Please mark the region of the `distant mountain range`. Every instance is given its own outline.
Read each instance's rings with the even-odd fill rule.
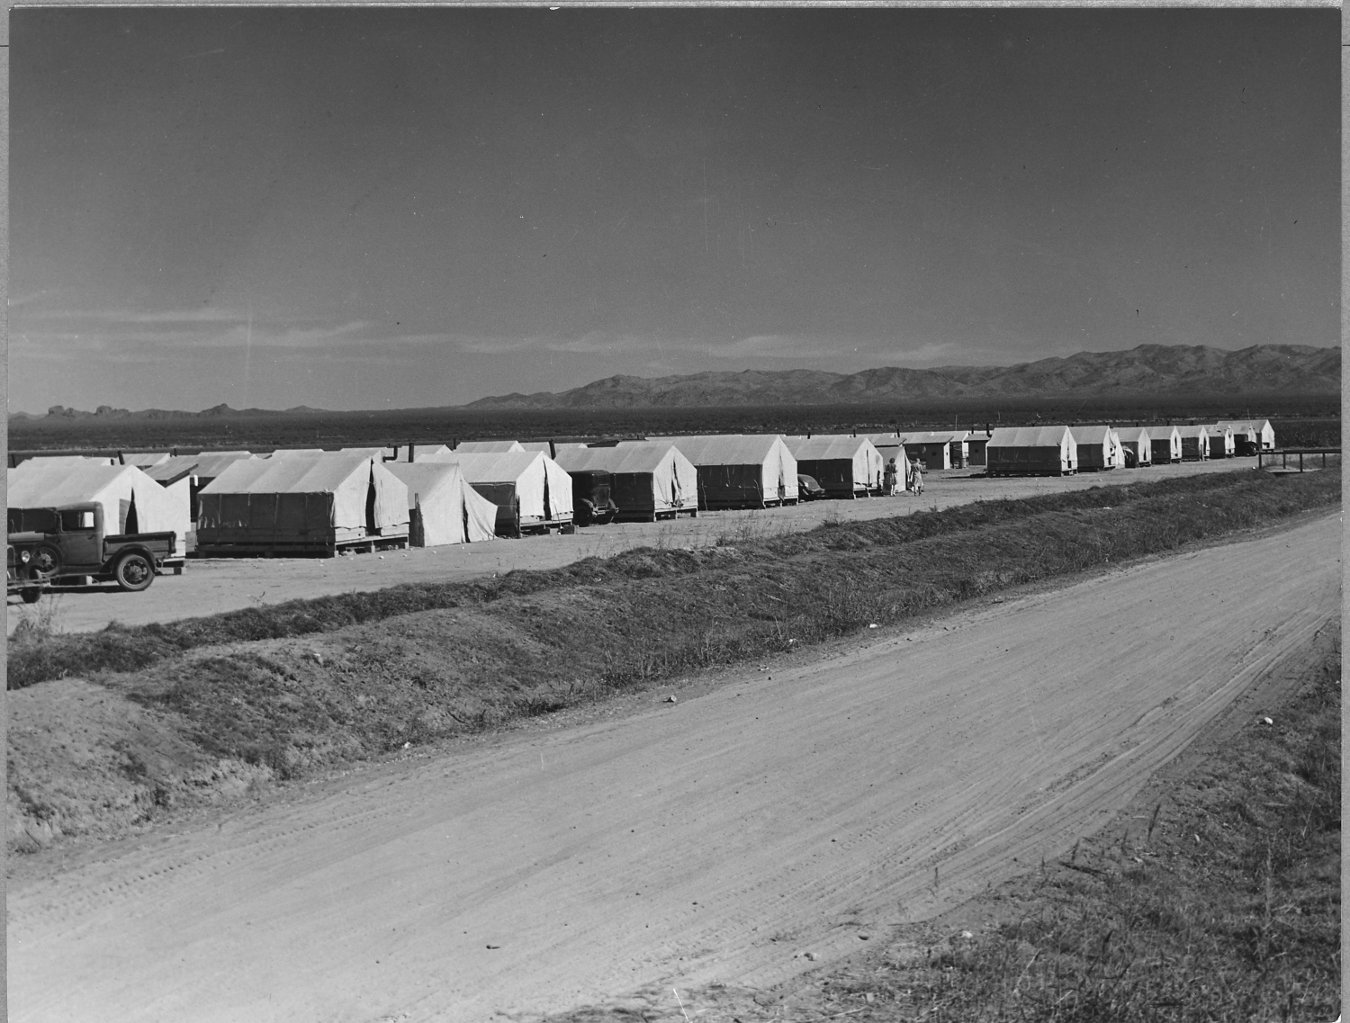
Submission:
[[[1079,354],[1002,367],[879,368],[848,374],[812,370],[712,372],[654,378],[614,376],[560,393],[511,394],[484,398],[462,407],[472,410],[600,409],[869,404],[962,399],[1111,397],[1201,395],[1335,395],[1341,391],[1341,352],[1339,347],[1323,348],[1299,345],[1262,345],[1234,351],[1202,346],[1143,345],[1127,351]],[[91,419],[144,421],[333,414],[303,405],[285,410],[235,409],[223,404],[198,412],[151,409],[137,412],[103,405],[91,412],[53,405],[43,417],[15,412],[9,419],[35,425]]]
[[[1128,351],[1078,354],[1004,367],[879,368],[848,374],[812,370],[711,372],[648,379],[617,375],[560,393],[512,394],[481,399],[466,407],[475,409],[619,408],[807,404],[854,404],[982,398],[1129,396],[1279,394],[1318,395],[1339,393],[1341,382],[1341,349],[1294,345],[1262,345],[1234,351],[1202,346],[1143,345]]]
[[[220,404],[198,412],[158,409],[151,409],[136,411],[103,405],[91,412],[58,405],[50,407],[44,417],[22,412],[12,413],[8,419],[29,421],[100,419],[110,420],[133,419],[152,421],[161,420],[254,417],[270,417],[280,415],[301,415],[321,413],[326,411],[305,406],[298,406],[284,410],[272,410],[253,408],[240,410],[234,409],[227,404]]]

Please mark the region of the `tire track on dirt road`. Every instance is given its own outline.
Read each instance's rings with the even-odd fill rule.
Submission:
[[[352,784],[263,810],[246,827],[204,828],[120,848],[104,862],[76,868],[46,883],[10,889],[9,1002],[13,1020],[484,1020],[500,1012],[520,1020],[662,986],[772,986],[825,959],[857,949],[862,934],[954,905],[970,893],[1061,854],[1118,810],[1206,724],[1340,614],[1339,514],[1276,533],[1122,569],[1065,588],[1007,600],[826,658],[783,659],[766,672],[734,673],[710,693],[620,719],[531,734],[386,767]],[[133,896],[83,903],[85,885],[146,876],[148,863],[162,872],[136,884]],[[212,855],[219,869],[162,869]]]

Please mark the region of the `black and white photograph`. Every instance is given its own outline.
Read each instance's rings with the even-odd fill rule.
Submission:
[[[1197,1023],[1216,1019],[1330,1023],[1341,1014],[1342,16],[1339,5],[1152,6],[78,5],[17,6],[8,12],[6,1008],[14,1023]]]

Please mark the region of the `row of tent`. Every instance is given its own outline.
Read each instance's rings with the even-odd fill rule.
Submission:
[[[1274,448],[1273,431],[1265,420],[1254,423],[1124,428],[1067,426],[1002,428],[983,434],[967,431],[790,437],[779,435],[695,435],[588,444],[468,442],[453,450],[444,445],[274,451],[265,457],[242,451],[180,455],[146,452],[99,460],[74,456],[31,458],[8,471],[9,508],[44,507],[93,501],[103,503],[106,522],[123,532],[174,531],[200,554],[335,552],[345,549],[462,543],[568,526],[594,505],[602,486],[620,521],[647,521],[710,509],[766,507],[797,503],[799,474],[812,475],[831,498],[852,498],[882,493],[888,474],[907,481],[915,463],[930,469],[985,464],[990,475],[1069,472],[1232,455],[1238,446]]]
[[[1087,470],[1094,471],[1230,457],[1274,448],[1274,431],[1267,419],[1254,422],[1222,421],[1216,424],[1139,426],[1114,428],[1108,425],[1007,427],[994,430],[984,442],[984,459],[988,476],[1042,474],[1062,475]]]
[[[566,526],[573,521],[577,501],[587,501],[601,478],[622,522],[696,514],[700,508],[763,507],[797,502],[799,462],[782,436],[676,437],[593,446],[578,444],[555,446],[551,454],[513,442],[413,449],[280,450],[263,457],[244,451],[178,455],[138,452],[112,459],[34,457],[9,470],[10,507],[46,507],[94,500],[105,501],[105,521],[120,532],[173,530],[199,554],[339,552],[343,550],[468,542]],[[881,456],[866,438],[815,438],[792,441],[805,460],[840,497],[872,492],[880,485]]]
[[[179,549],[208,553],[334,553],[347,547],[406,546],[410,540],[430,546],[493,538],[498,508],[466,484],[457,465],[450,464],[390,464],[365,456],[335,452],[262,458],[245,452],[179,457],[176,466],[167,460],[147,467],[83,458],[32,458],[7,471],[7,504],[12,521],[21,509],[91,503],[101,504],[109,533],[175,532]],[[203,475],[196,475],[191,467],[200,465]]]
[[[869,436],[841,435],[803,437],[763,434],[664,436],[589,445],[578,443],[467,442],[442,457],[462,457],[462,452],[546,449],[574,479],[589,473],[611,474],[620,520],[717,509],[758,508],[797,503],[799,495],[799,474],[812,475],[830,497],[853,498],[880,493],[887,454]],[[654,505],[647,495],[645,479],[637,485],[641,493],[634,495],[625,477],[634,472],[654,475]],[[892,437],[891,457],[905,458],[902,450]],[[664,463],[663,471],[652,473],[658,460]]]

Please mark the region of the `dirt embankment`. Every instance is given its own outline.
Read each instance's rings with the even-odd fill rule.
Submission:
[[[1340,614],[1339,516],[1329,514],[1291,530],[1107,573],[1065,589],[1005,601],[823,658],[784,659],[736,674],[706,695],[575,728],[518,732],[487,745],[391,764],[271,807],[93,852],[60,872],[19,876],[10,891],[10,1008],[26,1020],[480,1020],[501,1012],[522,1019],[623,995],[728,982],[761,989],[851,950],[892,924],[931,915],[1043,858],[1057,856],[1116,812],[1204,726]]]
[[[204,804],[229,802],[260,783],[318,776],[356,761],[488,729],[508,721],[590,702],[687,673],[806,647],[824,639],[890,624],[1007,587],[1104,566],[1287,516],[1297,508],[1324,506],[1338,494],[1329,477],[1287,482],[1242,473],[1135,488],[1105,489],[847,525],[724,547],[635,551],[546,572],[518,573],[490,583],[401,589],[245,612],[173,625],[17,641],[11,645],[10,684],[34,687],[12,703],[9,752],[9,820],[13,847],[31,851],[63,836],[103,837]],[[105,667],[96,687],[76,680],[92,664]]]

